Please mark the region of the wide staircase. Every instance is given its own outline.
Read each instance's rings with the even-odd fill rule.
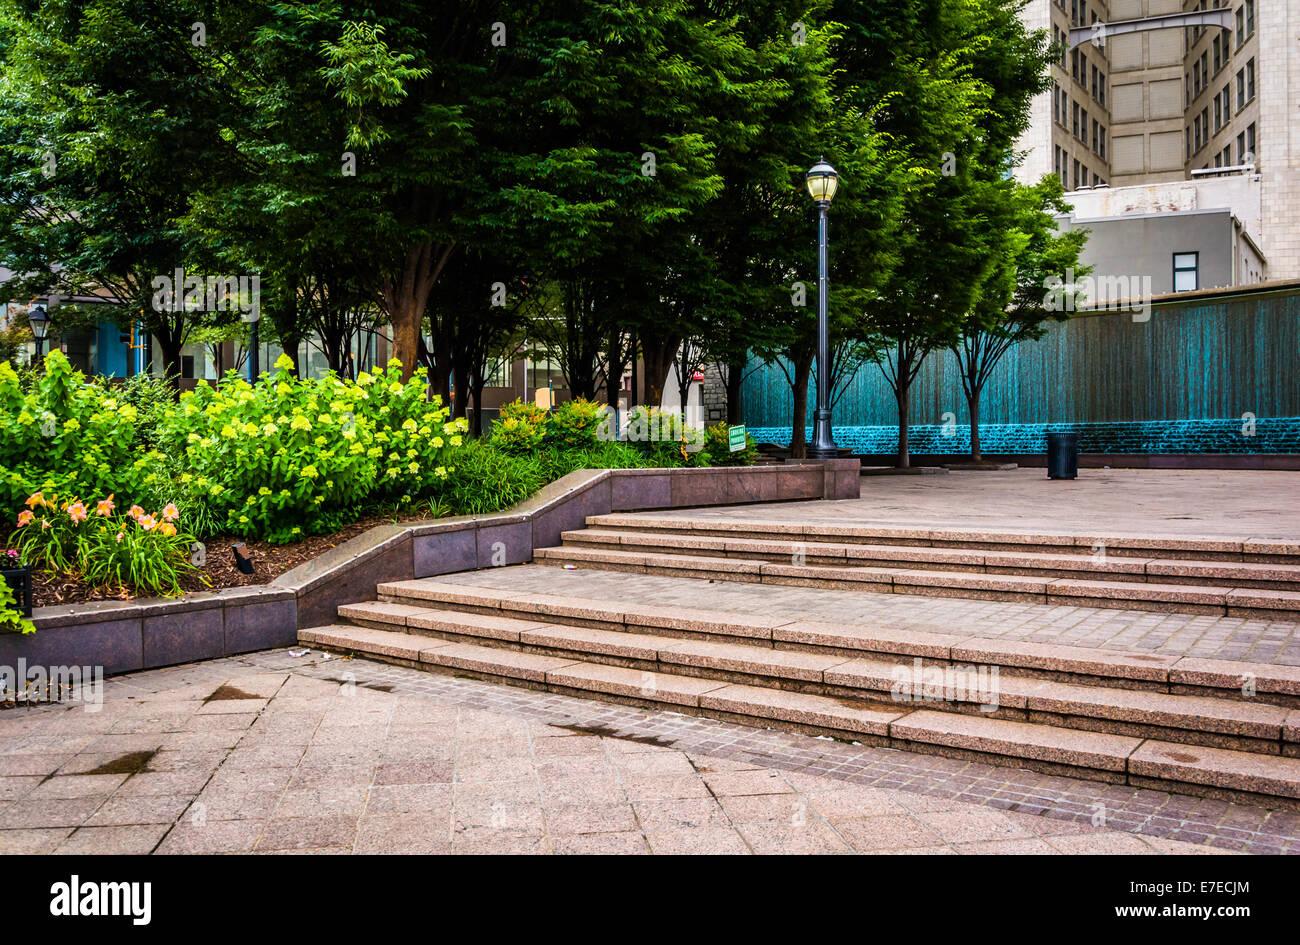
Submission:
[[[791,731],[1092,779],[1300,809],[1300,667],[1001,640],[864,623],[854,624],[487,587],[461,575],[378,585],[377,600],[340,606],[338,624],[299,631],[302,643],[439,672]],[[980,533],[635,515],[592,516],[588,528],[565,533],[563,546],[535,551],[537,563],[709,579],[1114,607],[1294,618],[1300,611],[1300,548],[1285,543]]]

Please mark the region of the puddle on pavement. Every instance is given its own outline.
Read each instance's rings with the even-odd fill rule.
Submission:
[[[89,775],[133,774],[142,771],[156,753],[156,750],[146,750],[127,753],[104,763],[97,768],[82,773]]]
[[[556,724],[552,723],[550,727],[566,730],[579,734],[592,735],[630,741],[637,743],[670,748],[675,746],[675,742],[655,736],[640,735],[625,733],[601,724],[586,725],[570,724]]]

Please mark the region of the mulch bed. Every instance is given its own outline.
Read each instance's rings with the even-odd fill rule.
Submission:
[[[238,586],[267,584],[282,574],[377,525],[421,519],[387,516],[365,518],[332,534],[313,536],[294,544],[280,545],[228,536],[213,536],[206,540],[207,558],[201,573],[208,583],[204,583],[197,574],[182,580],[182,587],[188,592],[220,589]],[[131,600],[134,594],[88,587],[73,576],[61,575],[53,576],[38,571],[33,574],[33,594],[35,607],[102,600]],[[255,574],[247,575],[237,570],[230,546],[242,540],[254,563]]]

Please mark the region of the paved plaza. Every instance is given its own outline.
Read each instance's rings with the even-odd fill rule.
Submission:
[[[1300,815],[894,751],[617,706],[356,660],[276,651],[112,678],[101,711],[55,706],[11,710],[0,716],[0,852],[149,853],[689,853],[1165,853],[1292,852],[1300,840]]]
[[[1300,540],[1300,471],[1211,470],[1080,469],[1076,480],[1049,480],[1044,469],[1028,468],[997,472],[954,472],[937,475],[882,475],[861,477],[861,498],[813,503],[783,503],[658,512],[654,516],[783,519],[812,522],[935,527],[992,531],[1079,532],[1118,536],[1275,538]]]

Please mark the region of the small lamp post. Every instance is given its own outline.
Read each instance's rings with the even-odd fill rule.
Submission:
[[[247,379],[250,384],[256,384],[260,370],[259,359],[260,349],[258,331],[258,326],[260,315],[259,309],[255,306],[241,317],[250,325],[250,336],[248,354],[248,372]]]
[[[822,157],[806,174],[806,185],[819,212],[818,231],[818,312],[817,335],[817,404],[814,416],[813,439],[807,451],[808,458],[821,459],[834,458],[838,453],[832,437],[830,399],[830,362],[828,325],[828,212],[839,183],[839,174]]]
[[[32,332],[35,343],[35,351],[34,364],[38,364],[43,360],[42,351],[43,345],[46,338],[51,320],[48,314],[46,306],[38,304],[31,309],[28,318],[29,326]]]

